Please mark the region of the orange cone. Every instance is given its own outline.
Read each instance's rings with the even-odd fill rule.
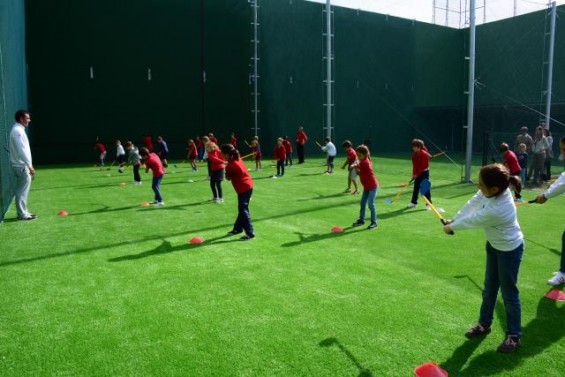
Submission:
[[[196,236],[192,238],[189,242],[193,244],[199,244],[204,242],[203,238],[199,236]]]

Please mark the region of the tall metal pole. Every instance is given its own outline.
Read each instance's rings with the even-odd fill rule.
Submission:
[[[259,59],[258,52],[258,42],[259,44],[258,35],[258,0],[253,0],[253,29],[254,33],[253,42],[254,47],[253,66],[254,92],[254,131],[254,135],[258,136],[259,124],[259,120],[258,115],[259,111],[258,104],[258,83],[259,79],[258,70]]]
[[[553,71],[554,49],[555,39],[556,17],[556,3],[555,1],[551,3],[551,23],[549,51],[548,64],[547,85],[546,104],[545,123],[548,131],[550,127],[551,112],[552,90]]]
[[[331,139],[332,131],[332,109],[333,105],[332,100],[332,62],[333,58],[332,45],[331,0],[326,0],[326,55],[326,92],[326,136]]]
[[[469,70],[468,93],[467,116],[467,132],[466,155],[465,176],[464,178],[466,182],[471,182],[472,151],[473,143],[473,130],[474,108],[474,94],[475,72],[475,25],[476,27],[475,18],[475,0],[470,0],[470,25],[469,30],[470,34],[469,41]]]

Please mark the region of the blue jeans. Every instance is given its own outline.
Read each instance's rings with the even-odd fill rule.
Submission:
[[[246,235],[250,236],[254,236],[254,231],[250,216],[249,209],[249,205],[250,199],[252,195],[253,189],[251,189],[238,195],[238,216],[232,229],[238,232],[244,230]]]
[[[429,180],[429,170],[426,170],[423,172],[415,179],[414,184],[413,194],[411,199],[411,203],[416,204],[418,203],[418,197],[420,193],[420,187],[421,183],[424,179]],[[432,201],[431,196],[431,192],[429,191],[423,195],[430,201],[431,203]]]
[[[506,314],[507,328],[506,334],[521,336],[521,305],[517,283],[519,269],[523,253],[524,247],[523,243],[514,250],[505,252],[494,249],[487,241],[486,248],[486,266],[484,286],[482,294],[483,301],[480,310],[480,314],[479,323],[485,327],[490,327],[493,321],[493,318],[499,287],[502,294]]]
[[[361,202],[359,219],[363,221],[365,220],[366,206],[368,206],[370,210],[371,214],[371,223],[376,223],[377,219],[377,215],[375,205],[375,200],[377,193],[378,187],[370,191],[363,191],[361,198]]]
[[[561,237],[561,266],[559,269],[559,271],[563,272],[565,275],[565,231],[564,229],[563,234]]]
[[[160,191],[160,184],[162,180],[163,176],[159,176],[161,177],[153,177],[152,184],[152,188],[155,194],[155,201],[160,202],[164,201],[162,199],[162,197]]]

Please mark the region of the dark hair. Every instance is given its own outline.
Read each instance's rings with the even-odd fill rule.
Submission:
[[[483,183],[486,187],[490,188],[494,187],[499,188],[499,192],[497,196],[501,194],[508,188],[511,183],[515,186],[517,190],[521,190],[521,181],[519,177],[515,176],[511,176],[508,170],[504,165],[498,164],[491,164],[482,167],[479,173],[481,179]]]
[[[327,142],[330,142],[332,140],[328,137],[327,136],[324,140]]]
[[[370,153],[369,148],[365,145],[361,144],[363,145],[359,145],[356,149],[356,152],[359,153],[360,153],[368,157],[370,157]]]
[[[349,140],[345,140],[342,144],[343,147],[347,148],[352,147],[352,145],[350,141]]]
[[[20,119],[26,115],[27,115],[30,113],[26,110],[20,109],[16,111],[15,116],[15,121],[18,122],[19,122]]]
[[[238,150],[231,144],[223,144],[220,148],[222,154],[224,154],[230,156],[230,159],[234,160],[238,160],[240,159],[240,155]]]
[[[422,140],[418,139],[413,139],[412,142],[412,146],[418,147],[421,148],[424,146],[424,142]]]
[[[499,148],[500,153],[501,152],[505,152],[509,150],[509,145],[506,143],[502,143]]]
[[[140,155],[146,157],[144,156],[148,156],[150,152],[149,151],[146,147],[143,147],[139,148],[139,153]]]
[[[560,139],[560,143],[565,143],[565,136]]]
[[[126,144],[126,148],[129,148],[130,146],[134,146],[133,145],[132,141],[128,141],[130,140],[126,141],[125,146]]]

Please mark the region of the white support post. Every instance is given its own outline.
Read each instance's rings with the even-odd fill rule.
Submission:
[[[551,24],[549,48],[548,67],[547,82],[546,89],[547,87],[546,98],[546,106],[545,121],[546,127],[549,131],[550,126],[551,112],[552,90],[553,72],[554,50],[555,40],[556,18],[556,3],[555,1],[551,3]]]
[[[474,95],[475,73],[475,33],[476,29],[475,10],[475,0],[470,0],[470,9],[469,46],[469,71],[468,90],[467,119],[467,133],[466,152],[465,171],[464,182],[471,182],[472,153],[473,141],[473,131],[474,109]]]

